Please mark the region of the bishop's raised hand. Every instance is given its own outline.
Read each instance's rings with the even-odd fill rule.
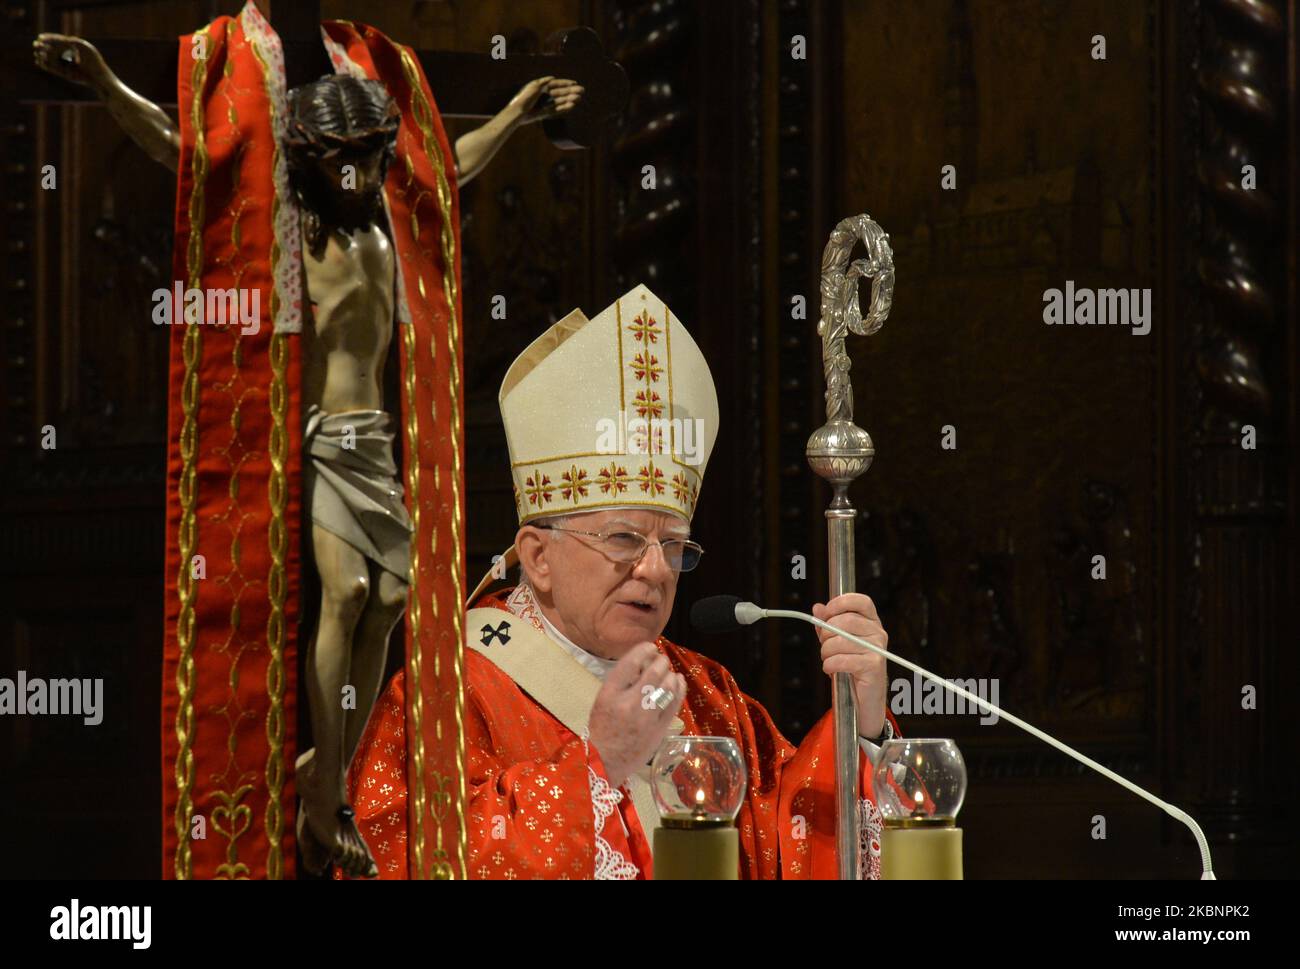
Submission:
[[[667,734],[670,724],[682,705],[687,688],[685,678],[673,671],[668,661],[652,643],[646,642],[629,651],[608,673],[594,703],[589,720],[589,741],[596,749],[605,767],[609,783],[616,788],[652,758]],[[657,689],[672,694],[665,707],[647,701]]]

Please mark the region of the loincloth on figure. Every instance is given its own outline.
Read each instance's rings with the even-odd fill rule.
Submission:
[[[315,523],[343,540],[380,567],[409,582],[409,563],[412,528],[393,456],[392,417],[383,411],[371,410],[326,414],[316,404],[309,408],[303,437],[305,501]]]

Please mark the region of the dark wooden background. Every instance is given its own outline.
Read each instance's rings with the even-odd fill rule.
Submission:
[[[591,25],[632,82],[628,112],[606,141],[589,151],[559,151],[536,126],[521,132],[463,195],[470,573],[478,576],[515,531],[496,389],[514,354],[575,305],[593,314],[638,281],[653,287],[685,321],[713,365],[724,421],[695,521],[705,563],[680,583],[679,603],[721,591],[803,609],[824,597],[824,492],[802,458],[807,434],[823,420],[816,308],[821,246],[839,218],[867,211],[892,235],[898,280],[891,320],[874,338],[851,338],[858,420],[876,439],[877,462],[856,487],[860,586],[878,601],[895,650],[950,676],[999,678],[1001,703],[1192,812],[1210,835],[1220,876],[1285,876],[1294,872],[1297,723],[1285,701],[1297,680],[1296,405],[1296,0],[922,0],[912,3],[730,0],[332,2],[322,12],[367,21],[415,47],[483,52],[498,33],[514,52],[536,51],[555,28]],[[97,729],[63,717],[0,722],[0,829],[23,834],[0,861],[3,876],[157,876],[166,346],[148,319],[149,293],[168,277],[173,180],[122,137],[101,108],[20,106],[27,62],[5,56],[0,121],[4,178],[0,532],[0,675],[105,676],[108,714]],[[1009,727],[967,717],[902,717],[906,734],[956,737],[972,773],[963,823],[968,877],[1195,877],[1197,858],[1190,836],[1152,807]],[[680,607],[669,634],[725,662],[796,741],[830,702],[809,630],[775,623],[709,641],[689,633]],[[174,37],[239,4],[194,2],[3,3],[11,53],[42,28],[102,37]],[[1046,328],[1041,320],[1043,290],[1072,278],[1079,286],[1152,288],[1155,323],[1143,339],[1122,328]],[[40,190],[39,168],[57,164],[59,190]],[[1256,166],[1258,189],[1241,190],[1241,165]],[[956,166],[957,189],[940,189],[940,166]],[[791,297],[806,297],[810,319],[791,319]],[[1107,580],[1089,578],[1094,554],[1106,555]],[[1258,688],[1258,710],[1240,708],[1244,685]],[[1257,429],[1258,449],[1240,448],[1242,425]],[[639,188],[644,164],[656,166],[657,189]],[[507,297],[506,321],[488,315],[495,294]],[[57,428],[57,450],[39,448],[45,424]],[[942,426],[956,428],[957,449],[940,448]],[[792,556],[807,556],[808,577],[793,578]],[[1106,60],[1090,57],[1095,34],[1106,37]],[[1107,840],[1091,838],[1094,816],[1106,817]],[[790,56],[794,36],[806,39],[807,59]],[[478,122],[452,119],[452,136]]]

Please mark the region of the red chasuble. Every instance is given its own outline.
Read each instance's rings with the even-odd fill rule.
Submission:
[[[173,278],[184,291],[250,290],[259,299],[256,325],[220,323],[201,305],[193,316],[175,307],[170,364],[166,601],[162,711],[164,875],[177,878],[280,878],[294,874],[293,828],[301,469],[299,358],[303,286],[298,215],[279,144],[285,125],[284,65],[278,37],[250,1],[237,17],[221,17],[179,42],[180,146]],[[463,540],[459,220],[453,155],[423,71],[410,50],[361,25],[328,23],[325,42],[336,70],[383,80],[402,112],[395,157],[384,188],[398,268],[396,340],[400,341],[402,400],[387,402],[402,427],[406,501],[414,524],[406,648],[408,677],[423,686],[411,699],[412,816],[423,819],[410,843],[412,871],[425,875],[463,872],[457,812],[447,803],[458,786],[463,739],[460,730]]]
[[[651,833],[656,818],[628,787],[610,789],[598,752],[585,741],[568,699],[586,688],[585,709],[600,681],[569,658],[545,653],[540,617],[525,586],[506,597],[486,596],[467,617],[471,648],[465,651],[469,877],[493,879],[652,878]],[[681,716],[681,733],[735,738],[748,768],[749,791],[738,817],[742,878],[835,878],[834,741],[829,712],[797,747],[784,739],[761,704],[742,693],[731,674],[716,662],[660,637],[655,645],[689,684]],[[374,853],[383,878],[407,878],[407,784],[403,759],[406,680],[399,672],[379,701],[350,772],[349,789],[361,832]],[[861,869],[865,877],[878,878],[880,817],[871,797],[870,763],[860,752]],[[565,678],[562,684],[533,679],[531,687],[545,702],[525,691],[501,665],[533,676],[528,664],[545,667],[536,675]],[[548,659],[505,658],[520,648]]]

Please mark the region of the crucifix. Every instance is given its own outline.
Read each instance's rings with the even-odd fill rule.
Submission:
[[[93,92],[140,148],[178,174],[177,272],[187,280],[183,330],[173,341],[169,566],[177,611],[169,614],[169,653],[179,698],[175,722],[175,877],[195,876],[192,826],[205,799],[213,825],[229,843],[216,877],[248,876],[237,842],[251,828],[259,778],[245,767],[231,771],[241,744],[266,760],[267,874],[277,877],[284,746],[283,691],[287,636],[286,563],[297,559],[286,536],[296,531],[286,468],[301,469],[308,533],[302,549],[321,579],[321,609],[305,672],[315,745],[297,758],[298,842],[308,871],[374,876],[378,869],[345,797],[347,769],[378,695],[389,635],[408,611],[408,651],[432,654],[435,670],[458,661],[461,634],[434,641],[428,618],[458,630],[463,552],[460,469],[458,204],[453,189],[478,173],[517,125],[540,120],[554,143],[569,148],[590,145],[622,106],[628,86],[621,68],[604,58],[594,33],[580,27],[553,35],[544,55],[505,57],[408,51],[371,28],[334,21],[319,38],[318,3],[285,4],[270,25],[259,2],[182,40],[193,44],[192,66],[167,42],[91,40],[41,33],[33,44],[35,63],[51,76],[28,85],[27,103],[68,103]],[[195,703],[211,680],[228,675],[232,697],[244,675],[237,653],[227,673],[221,653],[263,620],[244,592],[258,586],[257,608],[269,597],[266,749],[230,727],[227,758],[194,765],[215,739],[197,740],[196,719],[229,720],[229,704]],[[268,330],[206,335],[214,293],[233,292],[232,279],[271,293]],[[197,508],[219,522],[271,519],[263,548],[235,532],[228,571],[214,584],[192,563],[214,547]],[[437,773],[434,793],[412,805],[421,836],[428,811],[436,817],[435,874],[453,871],[454,846],[442,844],[451,777]],[[400,323],[405,417],[399,425],[384,408],[382,368]],[[492,119],[449,145],[440,123],[446,115]],[[406,494],[397,476],[393,441],[405,431]],[[423,694],[416,693],[413,729],[424,743]],[[269,404],[261,426],[243,410],[245,401]],[[235,451],[271,461],[223,468]],[[450,421],[450,431],[420,424],[421,413]],[[245,684],[234,706],[261,708]],[[424,770],[423,746],[416,744],[414,774]],[[460,703],[456,691],[441,690],[440,699]],[[161,109],[177,103],[179,124]],[[189,293],[199,294],[192,319]]]
[[[554,32],[545,40],[540,54],[511,54],[499,60],[486,53],[434,50],[415,51],[444,118],[490,118],[529,80],[546,76],[570,78],[584,88],[584,96],[570,113],[541,122],[548,138],[560,148],[590,148],[606,134],[628,101],[628,80],[622,66],[606,57],[599,37],[590,27],[574,27]],[[176,106],[176,46],[165,39],[85,38],[97,48],[124,84],[142,97],[165,108]],[[283,41],[287,87],[294,87],[333,72],[319,38],[320,0],[297,0],[272,4],[258,0],[258,7],[270,7],[269,20]],[[25,77],[18,101],[23,104],[70,104],[97,100],[96,94],[33,68]],[[55,30],[57,25],[48,24],[42,30]]]

